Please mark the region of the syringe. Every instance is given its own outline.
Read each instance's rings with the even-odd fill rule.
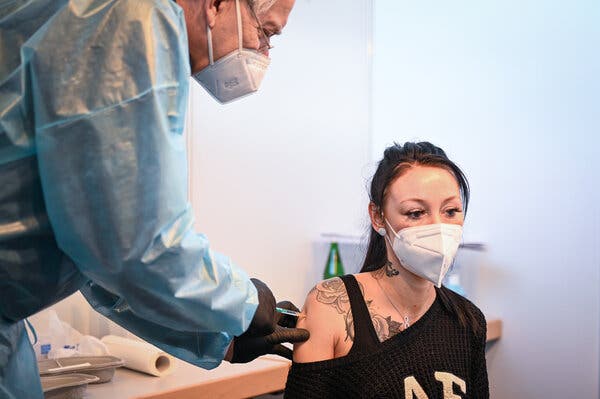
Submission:
[[[275,308],[277,312],[288,315],[298,317],[301,315],[301,312],[290,310],[283,308],[277,307]]]

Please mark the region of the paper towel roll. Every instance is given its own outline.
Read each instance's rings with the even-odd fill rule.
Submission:
[[[123,359],[125,363],[124,367],[143,372],[155,376],[163,376],[172,373],[175,365],[173,357],[167,354],[154,346],[147,343],[135,340],[112,335],[106,335],[101,340],[107,347],[110,354]]]

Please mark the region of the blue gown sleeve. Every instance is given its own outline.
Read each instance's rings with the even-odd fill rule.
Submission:
[[[245,272],[224,256],[211,250],[207,238],[193,230],[193,214],[188,201],[187,161],[183,131],[190,73],[186,29],[181,9],[170,0],[107,1],[72,1],[45,24],[21,49],[27,68],[28,88],[35,116],[36,142],[41,181],[49,218],[59,246],[95,285],[83,290],[90,302],[104,314],[158,346],[188,348],[175,355],[205,367],[217,365],[232,337],[246,331],[258,304],[256,291]],[[99,289],[119,299],[109,303],[94,299]]]

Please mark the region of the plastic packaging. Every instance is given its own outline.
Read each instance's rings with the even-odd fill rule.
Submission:
[[[29,319],[31,325],[27,327],[35,331],[28,330],[37,361],[48,359],[61,358],[80,355],[99,356],[108,354],[108,350],[98,338],[88,335],[83,335],[69,324],[61,320],[53,309],[48,309],[37,314]]]

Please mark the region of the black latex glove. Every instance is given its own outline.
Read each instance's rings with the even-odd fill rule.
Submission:
[[[243,335],[260,336],[264,336],[273,333],[275,330],[275,314],[276,300],[268,286],[258,279],[252,278],[251,281],[255,286],[258,294],[258,306],[250,325]]]
[[[233,344],[234,345],[231,363],[244,363],[249,362],[262,355],[269,354],[275,354],[292,360],[292,350],[280,344],[284,342],[294,343],[306,341],[309,337],[309,333],[306,329],[287,328],[277,325],[273,333],[265,336],[250,336],[245,333],[238,337],[235,336]]]
[[[233,347],[232,363],[245,363],[253,360],[259,356],[267,354],[275,354],[292,360],[292,350],[280,344],[286,342],[293,343],[306,341],[309,337],[309,331],[302,329],[295,329],[297,317],[282,314],[275,311],[275,299],[269,288],[258,279],[250,279],[258,290],[259,305],[248,330],[244,334],[234,338]],[[297,311],[297,307],[288,301],[277,302],[277,307]]]

